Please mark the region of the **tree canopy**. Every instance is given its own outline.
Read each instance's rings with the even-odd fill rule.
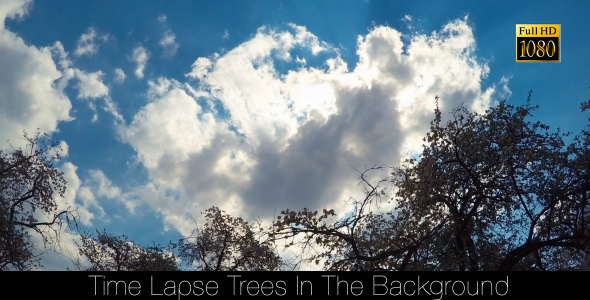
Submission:
[[[59,207],[55,197],[64,197],[66,185],[62,172],[53,167],[53,163],[59,160],[61,150],[56,142],[48,139],[46,134],[37,133],[33,138],[24,133],[24,138],[27,143],[25,149],[12,147],[12,151],[7,152],[0,150],[0,270],[29,270],[39,268],[39,255],[44,251],[31,241],[30,231],[36,232],[45,245],[54,244],[59,240],[60,232],[63,226],[75,222],[75,213],[68,207]]]
[[[116,236],[110,234],[105,231],[101,232],[97,231],[97,235],[94,237],[86,235],[81,235],[82,244],[78,245],[80,255],[88,259],[90,266],[82,266],[78,264],[80,270],[89,271],[178,271],[178,263],[176,257],[171,250],[155,245],[148,247],[141,247],[130,241],[126,235]]]
[[[103,231],[94,236],[82,235],[78,251],[91,264],[78,269],[99,271],[148,270],[179,270],[182,264],[192,270],[220,271],[271,270],[295,269],[299,263],[280,257],[278,244],[298,248],[299,259],[319,263],[330,270],[590,270],[590,131],[588,126],[577,135],[550,130],[549,126],[529,120],[537,107],[530,104],[531,93],[525,105],[514,106],[502,101],[480,115],[461,106],[451,111],[450,120],[444,123],[438,102],[419,157],[407,159],[398,167],[375,166],[358,173],[365,197],[354,199],[344,217],[338,217],[334,209],[325,209],[321,212],[304,209],[300,211],[284,210],[266,230],[260,222],[249,223],[238,217],[233,217],[214,206],[204,212],[204,224],[195,228],[191,235],[167,246],[141,247],[129,240],[126,235],[116,236]],[[33,139],[25,134],[27,148],[0,153],[0,270],[29,270],[39,267],[39,248],[31,241],[31,229],[39,234],[46,244],[59,240],[60,227],[70,222],[75,215],[68,208],[58,207],[56,197],[63,196],[66,188],[63,174],[52,165],[60,158],[57,144],[39,133]],[[387,171],[389,175],[376,182],[370,180],[372,172]],[[590,110],[590,100],[581,104],[582,111]]]
[[[530,94],[526,104],[516,107],[503,102],[481,114],[470,112],[463,106],[453,110],[450,121],[443,124],[438,104],[429,131],[424,139],[423,151],[418,159],[409,158],[399,167],[391,168],[390,176],[376,183],[369,182],[366,173],[385,169],[381,167],[370,168],[360,173],[360,180],[366,187],[364,199],[354,201],[354,212],[339,220],[333,210],[325,210],[321,213],[305,210],[297,212],[285,210],[274,224],[275,238],[291,239],[291,244],[315,249],[306,259],[318,262],[323,260],[325,269],[336,270],[566,270],[588,268],[590,245],[590,219],[588,198],[590,193],[590,132],[586,129],[573,138],[569,133],[550,132],[547,125],[527,120],[537,107],[530,105]],[[387,212],[376,208],[388,200],[395,206]],[[582,104],[582,111],[590,109],[590,101]]]
[[[197,226],[191,236],[181,239],[178,244],[179,250],[179,256],[190,268],[207,271],[263,271],[282,270],[288,266],[279,256],[273,243],[269,239],[263,240],[266,233],[262,232],[262,227],[257,231],[254,224],[250,224],[239,217],[233,217],[214,206],[205,211],[206,224],[201,228]]]

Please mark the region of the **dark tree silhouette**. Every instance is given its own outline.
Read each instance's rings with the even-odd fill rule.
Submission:
[[[287,264],[277,254],[274,244],[267,240],[263,240],[264,233],[242,219],[233,217],[216,207],[211,207],[205,211],[206,224],[201,228],[197,227],[193,232],[192,236],[181,239],[178,244],[179,250],[179,257],[191,268],[208,271],[257,271],[280,270],[286,268]]]
[[[450,121],[443,125],[438,105],[429,131],[424,139],[423,151],[419,159],[407,159],[401,167],[392,168],[391,175],[378,183],[368,182],[366,173],[386,169],[382,167],[370,168],[360,174],[360,178],[366,189],[365,198],[354,202],[354,211],[345,218],[335,220],[334,210],[324,210],[322,214],[305,210],[298,212],[284,211],[274,225],[275,239],[300,237],[289,244],[306,247],[309,261],[324,261],[326,269],[351,270],[564,270],[587,268],[590,248],[590,133],[586,128],[567,145],[563,138],[571,138],[570,134],[549,131],[549,127],[539,122],[533,123],[526,120],[537,107],[530,105],[530,94],[526,105],[515,107],[503,101],[483,114],[470,113],[463,106],[453,110]],[[387,213],[374,209],[384,200],[393,201],[395,208]],[[582,111],[590,109],[590,101],[582,104]]]
[[[58,207],[55,197],[63,197],[66,189],[66,183],[61,172],[53,166],[54,162],[59,160],[61,150],[56,142],[48,139],[48,135],[39,133],[34,137],[30,137],[24,132],[24,138],[27,142],[25,149],[16,149],[11,145],[12,151],[7,152],[0,150],[0,270],[29,270],[39,268],[39,255],[45,250],[31,241],[30,231],[36,232],[40,237],[45,247],[59,241],[59,234],[64,226],[75,224],[75,214],[67,207]]]
[[[156,245],[149,247],[141,247],[128,240],[127,235],[115,236],[103,231],[102,233],[97,231],[96,237],[92,237],[85,235],[81,235],[82,244],[78,246],[80,255],[88,259],[90,266],[83,266],[78,260],[77,264],[79,270],[90,271],[178,271],[178,264],[175,256],[170,249],[166,249]]]

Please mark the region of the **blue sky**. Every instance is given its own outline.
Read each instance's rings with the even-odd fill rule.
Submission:
[[[213,205],[249,220],[258,217],[266,221],[282,209],[334,208],[342,215],[346,213],[345,199],[362,195],[354,167],[398,164],[406,155],[418,152],[432,116],[435,94],[440,96],[443,113],[462,103],[477,112],[503,98],[516,105],[525,103],[529,90],[533,90],[533,104],[541,105],[533,119],[577,134],[588,120],[580,111],[580,103],[588,98],[590,79],[590,35],[590,2],[438,1],[173,1],[148,3],[136,1],[45,1],[5,0],[0,5],[0,138],[19,144],[22,130],[50,132],[68,151],[59,165],[68,181],[68,192],[59,204],[78,209],[82,230],[105,229],[113,234],[126,234],[138,244],[165,243],[190,233],[203,210]],[[515,63],[515,24],[561,24],[561,63]],[[50,254],[42,258],[46,269],[64,269],[70,265],[64,255]],[[74,231],[62,249],[73,249]],[[374,174],[374,180],[387,174]]]

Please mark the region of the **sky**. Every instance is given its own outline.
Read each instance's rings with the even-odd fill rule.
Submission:
[[[523,105],[532,89],[532,104],[540,106],[531,120],[576,133],[588,124],[579,104],[588,99],[590,80],[590,1],[546,1],[526,2],[504,1],[384,1],[366,0],[332,1],[174,1],[146,3],[138,1],[6,0],[0,2],[0,141],[0,149],[8,149],[7,139],[15,146],[23,146],[22,132],[48,132],[63,148],[62,159],[57,164],[68,184],[65,197],[56,199],[61,207],[73,207],[79,215],[79,231],[67,232],[60,249],[42,256],[44,270],[61,270],[70,267],[78,233],[103,230],[116,235],[124,234],[139,245],[165,244],[191,234],[205,209],[216,206],[237,217],[268,222],[282,210],[334,208],[341,217],[351,208],[345,201],[363,196],[357,172],[376,165],[398,166],[405,157],[418,155],[434,114],[436,95],[444,118],[459,104],[479,113],[503,99],[514,105]],[[539,63],[515,61],[515,24],[561,24],[561,62]],[[372,172],[370,180],[383,179],[388,173]]]

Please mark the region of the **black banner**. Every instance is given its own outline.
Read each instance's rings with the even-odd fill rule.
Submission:
[[[517,61],[545,61],[549,62],[554,61],[560,61],[560,46],[559,37],[517,37],[516,54]]]
[[[386,299],[501,299],[513,299],[517,297],[575,296],[586,291],[587,283],[585,274],[577,272],[549,272],[545,273],[515,272],[487,272],[475,273],[441,272],[301,272],[97,272],[9,272],[4,274],[1,285],[4,295],[12,294],[16,297],[55,296],[78,297],[85,299],[119,298],[148,299],[192,299],[218,297],[257,297],[272,298],[292,296],[301,298],[313,296],[326,297],[359,297],[368,296]]]

